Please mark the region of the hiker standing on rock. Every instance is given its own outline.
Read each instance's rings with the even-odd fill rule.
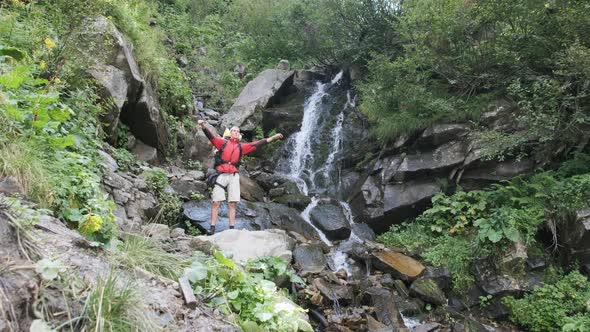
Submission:
[[[234,126],[230,130],[230,139],[225,139],[215,135],[207,128],[204,120],[198,120],[198,124],[203,130],[206,136],[220,153],[217,153],[214,168],[219,174],[215,182],[211,196],[212,200],[210,227],[209,235],[215,234],[215,227],[218,215],[218,210],[221,202],[225,200],[225,190],[228,194],[229,220],[229,229],[235,228],[235,220],[237,203],[240,201],[240,189],[239,172],[238,168],[241,157],[248,154],[269,143],[278,139],[282,139],[283,135],[279,133],[271,137],[262,139],[251,143],[240,143],[240,129]]]

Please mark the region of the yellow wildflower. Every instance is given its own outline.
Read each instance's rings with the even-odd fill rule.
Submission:
[[[101,228],[103,221],[101,217],[96,215],[89,215],[80,227],[80,232],[85,235],[89,235],[97,231]]]
[[[41,60],[39,64],[39,68],[41,69],[45,69],[46,67],[46,62],[43,60]]]
[[[57,84],[61,83],[61,80],[60,79],[56,77],[53,81],[56,85]]]
[[[50,49],[54,48],[56,45],[55,41],[53,41],[53,40],[49,38],[45,38],[43,42],[44,42],[45,46]]]

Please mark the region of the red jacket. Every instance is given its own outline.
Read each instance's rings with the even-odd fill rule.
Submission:
[[[242,147],[242,155],[246,155],[254,151],[267,143],[265,139],[249,143],[242,143],[230,137],[228,143],[225,147],[221,156],[222,160],[230,163],[224,163],[216,167],[216,170],[222,173],[237,173],[239,169],[235,166],[239,161],[240,151],[238,145],[239,143]],[[207,137],[215,147],[216,149],[220,150],[227,139],[221,138],[223,137],[213,135],[209,129],[205,127],[203,130]]]

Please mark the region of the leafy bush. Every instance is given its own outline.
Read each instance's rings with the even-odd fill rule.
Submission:
[[[164,189],[168,186],[168,181],[167,174],[160,170],[151,170],[146,172],[146,181],[151,190],[153,190],[158,200],[157,212],[154,218],[154,222],[162,222],[169,225],[176,225],[181,214],[182,203],[178,195],[173,192],[168,192]]]
[[[554,284],[548,284],[535,290],[521,299],[516,299],[512,297],[505,298],[504,302],[511,311],[510,319],[514,322],[532,331],[587,331],[588,325],[584,325],[590,321],[590,314],[588,306],[588,300],[590,297],[590,283],[585,276],[576,271],[570,273]]]
[[[214,258],[202,255],[197,256],[190,267],[185,270],[185,274],[193,285],[195,293],[227,314],[233,312],[239,315],[239,324],[244,331],[257,331],[263,329],[270,331],[313,331],[312,326],[299,316],[303,310],[291,303],[278,291],[276,286],[273,282],[263,279],[261,275],[251,274],[244,271],[230,259],[226,258],[219,252],[215,252]]]

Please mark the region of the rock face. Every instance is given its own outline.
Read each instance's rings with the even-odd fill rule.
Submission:
[[[211,242],[223,252],[231,257],[237,262],[244,262],[248,260],[268,256],[276,256],[281,258],[288,262],[292,260],[292,250],[294,246],[294,241],[282,230],[251,231],[237,230],[235,229],[217,233],[211,236],[204,236],[198,237],[204,241]]]
[[[237,206],[236,217],[236,229],[255,230],[262,230],[272,227],[270,213],[265,209],[265,203],[258,203],[254,204],[246,201],[240,201]],[[191,223],[204,232],[210,229],[210,225],[211,201],[208,199],[197,201],[190,201],[183,204],[184,216],[193,222]],[[228,229],[229,225],[228,219],[229,213],[228,206],[224,202],[219,209],[216,229],[219,233]]]
[[[483,189],[491,184],[530,172],[534,169],[535,163],[531,160],[508,160],[500,162],[483,160],[480,145],[468,124],[449,124],[439,123],[413,135],[400,137],[397,141],[382,152],[382,156],[367,167],[365,173],[360,175],[348,199],[357,222],[367,223],[372,229],[379,233],[386,231],[390,226],[415,217],[429,207],[432,196],[443,189],[450,194],[458,185],[467,190]],[[518,109],[515,104],[505,100],[498,100],[491,103],[482,121],[485,126],[498,130],[511,131],[520,130],[511,116]]]
[[[259,74],[256,78],[247,84],[234,103],[227,114],[223,115],[221,118],[220,128],[235,126],[239,127],[244,131],[251,131],[260,123],[262,116],[261,110],[272,104],[272,98],[285,92],[293,82],[294,71],[268,69]]]
[[[579,211],[575,217],[567,222],[566,226],[562,228],[560,236],[561,241],[560,241],[565,250],[564,257],[566,262],[571,262],[576,261],[580,264],[587,274],[590,274],[590,210],[585,210]]]
[[[110,109],[102,118],[109,142],[113,145],[116,141],[116,132],[118,125],[121,120],[127,124],[133,134],[147,145],[157,148],[160,153],[166,152],[169,142],[169,133],[167,125],[161,115],[157,96],[148,82],[142,78],[137,64],[134,58],[131,45],[109,20],[103,17],[98,17],[89,21],[83,30],[79,32],[80,43],[78,49],[88,63],[88,73],[96,80],[102,97],[106,100],[111,100]]]

